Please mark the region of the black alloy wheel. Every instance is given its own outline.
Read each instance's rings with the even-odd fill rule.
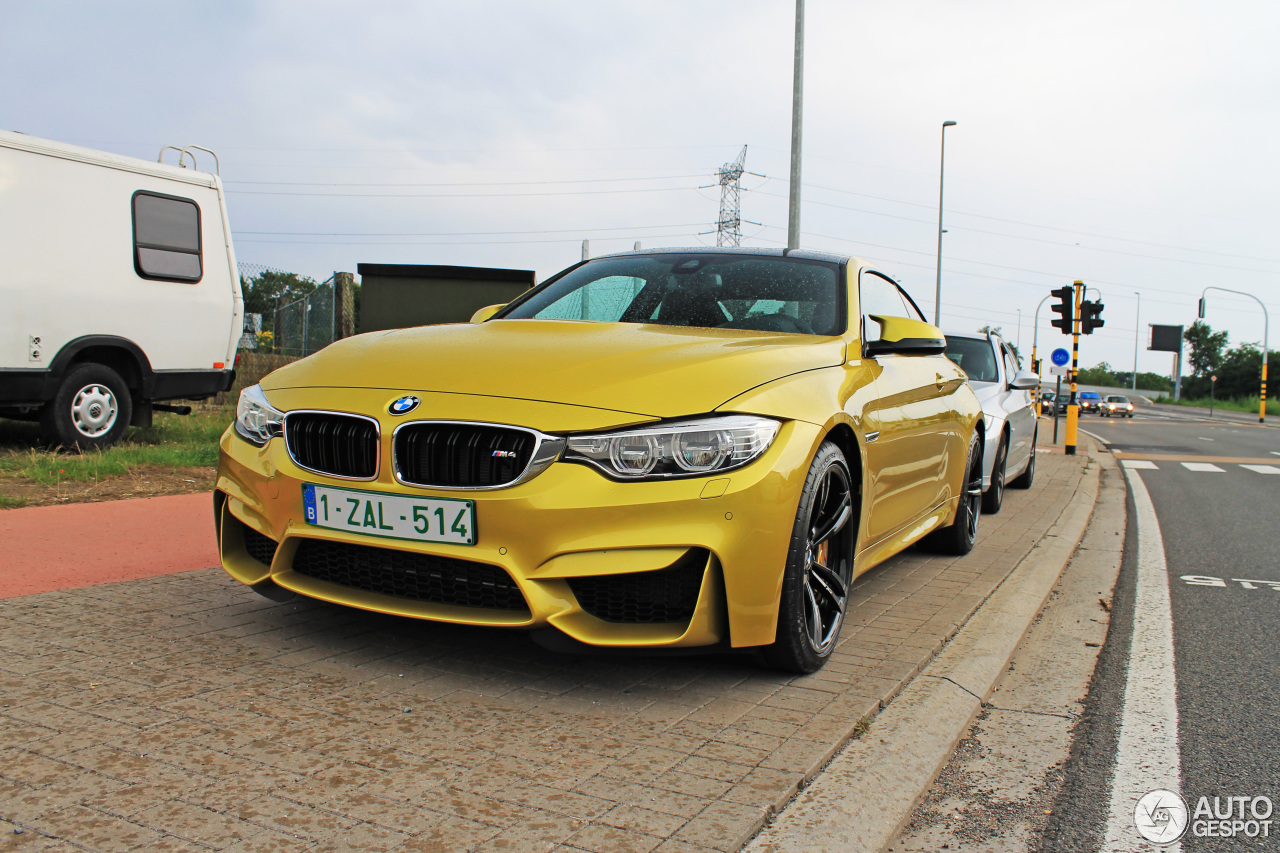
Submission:
[[[928,544],[941,553],[957,556],[961,556],[970,552],[975,545],[982,502],[982,446],[976,430],[969,447],[959,505],[953,523],[931,533],[928,538]]]
[[[776,670],[808,674],[822,667],[835,649],[846,610],[853,572],[853,560],[859,512],[858,494],[843,452],[832,442],[824,442],[815,456],[802,491],[785,568],[775,643],[763,649],[763,662]]]
[[[995,515],[1002,508],[1006,479],[1009,443],[1009,438],[1007,434],[1002,434],[997,449],[997,454],[993,464],[990,484],[982,498],[982,513]]]

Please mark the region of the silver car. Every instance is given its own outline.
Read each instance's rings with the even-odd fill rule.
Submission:
[[[1012,349],[995,333],[946,332],[946,355],[965,371],[983,409],[986,426],[983,466],[983,511],[992,515],[1001,509],[1006,484],[1016,488],[1030,488],[1034,479],[1037,420],[1030,392],[1040,385],[1035,374],[1021,370]]]

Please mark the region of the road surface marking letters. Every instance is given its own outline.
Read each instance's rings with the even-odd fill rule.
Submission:
[[[1209,576],[1184,575],[1180,577],[1186,584],[1219,588],[1224,588],[1228,585],[1225,579]],[[1280,580],[1256,580],[1232,578],[1233,582],[1239,583],[1246,590],[1269,589],[1280,592]]]
[[[1139,474],[1124,472],[1134,498],[1138,548],[1138,560],[1132,635],[1107,824],[1103,849],[1117,853],[1148,851],[1152,848],[1136,831],[1134,819],[1135,805],[1144,794],[1162,788],[1178,792],[1181,785],[1172,620],[1168,576],[1161,531],[1154,507]],[[1181,851],[1180,841],[1162,848],[1169,851]]]
[[[1144,460],[1137,460],[1125,459],[1120,461],[1125,469],[1152,470],[1158,470],[1158,466],[1152,462]]]
[[[1200,472],[1223,472],[1225,470],[1211,463],[1197,462],[1183,462],[1182,465],[1188,470]]]
[[[1280,467],[1268,465],[1254,465],[1244,464],[1239,467],[1262,474],[1280,474]]]

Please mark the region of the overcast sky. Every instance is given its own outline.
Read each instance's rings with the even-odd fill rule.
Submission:
[[[0,0],[0,127],[154,160],[161,145],[198,143],[219,153],[238,259],[322,278],[363,262],[455,264],[535,269],[540,280],[579,259],[584,237],[594,254],[643,247],[714,245],[719,199],[714,172],[748,144],[742,201],[744,245],[777,247],[786,241],[794,7],[788,0],[405,2],[32,3]],[[1142,293],[1140,370],[1169,371],[1169,355],[1145,352],[1147,323],[1190,324],[1207,284],[1253,292],[1280,321],[1280,187],[1276,166],[1280,142],[1280,4],[1258,2],[1072,2],[807,0],[802,244],[875,259],[932,314],[937,232],[939,137],[942,120],[959,122],[947,132],[943,326],[967,331],[990,321],[1029,352],[1035,306],[1053,288],[1080,278],[1102,291],[1107,326],[1081,344],[1082,363],[1133,366],[1137,296]],[[1237,342],[1262,340],[1262,317],[1252,303],[1212,294],[1208,320]],[[1047,304],[1040,317],[1040,351],[1069,341],[1050,327]]]

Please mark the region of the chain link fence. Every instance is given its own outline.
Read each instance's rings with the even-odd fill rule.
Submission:
[[[332,276],[306,296],[276,309],[274,321],[274,350],[279,354],[304,358],[335,341],[335,319],[336,315],[335,280]]]

